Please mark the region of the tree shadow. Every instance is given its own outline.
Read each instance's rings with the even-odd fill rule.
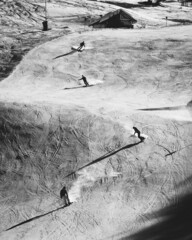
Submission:
[[[76,52],[79,52],[77,50],[73,50],[69,52],[55,57],[56,58],[52,58],[54,59],[52,60],[62,57],[73,54]]]
[[[168,206],[160,210],[150,214],[144,215],[150,220],[154,219],[159,221],[158,222],[140,231],[136,233],[126,237],[120,238],[122,240],[179,240],[192,240],[192,229],[191,225],[192,221],[192,195],[191,191],[187,193],[179,196],[176,200],[172,198],[172,203]],[[185,183],[182,185],[182,189],[184,189]],[[191,179],[192,177],[190,177],[190,181]]]
[[[120,2],[108,1],[101,1],[102,3],[106,3],[117,6],[125,8],[134,8],[141,7],[141,5],[137,4],[133,4],[124,2]]]
[[[143,111],[163,111],[167,110],[171,111],[178,110],[186,108],[186,106],[185,105],[181,105],[179,106],[171,107],[167,107],[153,108],[148,108],[138,109],[136,110]]]
[[[77,172],[87,167],[97,163],[117,153],[121,151],[132,147],[137,145],[141,143],[143,141],[139,141],[139,142],[127,145],[121,148],[117,149],[105,154],[102,156],[98,158],[83,166],[79,168],[75,171],[65,176],[64,178],[68,177],[75,174]]]
[[[70,90],[77,89],[91,87],[95,85],[90,85],[88,86],[83,86],[77,87],[65,88],[62,90]]]
[[[174,22],[185,24],[192,24],[192,20],[184,19],[170,19],[170,18],[167,20]]]
[[[31,34],[40,33],[38,32],[43,32],[43,30],[38,30],[36,31],[28,31],[20,33],[20,35]]]
[[[6,231],[8,231],[12,229],[27,223],[35,220],[50,214],[57,211],[67,207],[69,206],[64,206],[59,208],[58,208],[47,213],[34,217],[22,222],[11,227],[5,230]]]
[[[141,5],[142,5],[146,7],[147,6],[152,6],[152,2],[150,1],[144,1],[142,2],[137,2]]]
[[[154,3],[151,1],[145,1],[141,2],[137,2],[144,7],[151,7],[160,6],[165,7],[161,5],[160,2],[156,1],[158,2]]]
[[[153,3],[150,1],[138,2],[138,4],[134,4],[125,2],[121,2],[109,1],[101,1],[99,2],[106,3],[117,6],[129,9],[132,8],[137,8],[150,7],[161,6],[159,2],[155,3]]]

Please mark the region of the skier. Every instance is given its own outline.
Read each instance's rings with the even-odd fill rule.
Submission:
[[[71,204],[69,199],[67,191],[65,186],[61,189],[60,194],[61,200],[63,198],[64,199],[64,203],[65,205],[63,206],[69,206]]]
[[[82,48],[85,47],[85,42],[83,42],[85,41],[81,42],[79,48],[78,47],[77,51],[82,51]]]
[[[86,87],[90,85],[89,84],[87,81],[86,77],[83,75],[81,76],[83,77],[77,80],[83,80],[84,83]]]
[[[134,135],[136,135],[137,134],[139,139],[140,139],[142,143],[145,139],[145,137],[142,137],[140,131],[135,127],[133,127],[134,131]]]

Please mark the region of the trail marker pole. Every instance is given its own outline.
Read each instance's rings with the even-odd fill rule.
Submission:
[[[43,31],[47,31],[48,30],[48,26],[47,15],[47,0],[45,0],[45,21],[42,22],[43,26]]]

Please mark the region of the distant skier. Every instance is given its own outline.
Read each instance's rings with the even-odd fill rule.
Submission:
[[[79,48],[78,47],[77,51],[82,51],[83,47],[85,47],[85,42],[83,42],[85,41],[81,42]]]
[[[67,191],[65,186],[61,189],[60,194],[61,199],[64,199],[64,203],[65,205],[63,206],[69,206],[71,204],[69,199]]]
[[[136,135],[137,134],[139,139],[140,139],[142,143],[145,139],[146,138],[141,136],[141,132],[135,127],[133,127],[134,131],[134,135]]]
[[[83,77],[77,80],[83,80],[84,83],[86,87],[90,85],[89,84],[87,81],[86,77],[83,75],[81,76]]]

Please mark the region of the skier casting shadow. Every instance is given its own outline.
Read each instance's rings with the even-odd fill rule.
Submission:
[[[61,199],[65,200],[64,201],[64,206],[69,206],[71,204],[69,199],[67,191],[65,186],[61,189],[60,194]]]
[[[8,231],[12,229],[27,223],[43,217],[59,210],[63,209],[65,207],[70,206],[68,205],[72,204],[69,200],[68,194],[66,189],[65,186],[64,186],[60,192],[60,197],[64,199],[64,201],[65,205],[63,207],[59,207],[59,208],[53,210],[35,217],[28,219],[15,225],[14,225],[11,227],[5,230],[6,231]]]
[[[141,143],[142,142],[146,139],[145,138],[141,136],[141,132],[135,127],[133,127],[134,130],[134,134],[132,135],[136,135],[137,133],[139,140],[140,138]]]
[[[80,43],[80,45],[77,49],[73,49],[73,48],[72,46],[72,51],[69,52],[61,55],[57,56],[54,58],[52,59],[54,60],[58,58],[73,54],[78,51],[78,52],[82,52],[83,50],[84,47],[85,49],[85,42],[84,41]]]
[[[85,41],[81,42],[79,48],[76,50],[81,52],[83,48],[84,46],[85,48],[85,42],[83,42]]]
[[[86,77],[83,75],[81,76],[83,77],[77,80],[83,80],[84,83],[86,87],[89,86],[90,86],[88,82],[87,81]]]

